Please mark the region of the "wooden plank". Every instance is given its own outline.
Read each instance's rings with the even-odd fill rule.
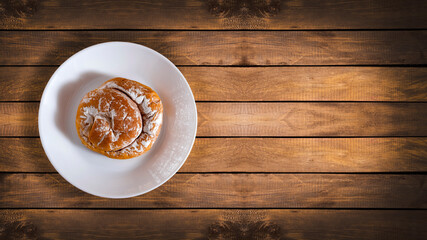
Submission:
[[[393,0],[389,1],[345,0],[331,2],[310,0],[286,1],[232,1],[228,0],[224,1],[213,0],[209,1],[195,0],[178,1],[168,0],[146,2],[133,0],[118,1],[110,0],[75,1],[57,0],[45,0],[43,1],[5,1],[0,8],[2,14],[0,20],[0,26],[4,29],[114,29],[122,28],[131,29],[343,29],[356,28],[360,29],[397,28],[425,28],[427,7],[426,1],[403,1]]]
[[[40,101],[43,91],[47,83],[57,67],[0,67],[0,87],[2,90],[0,93],[0,101]]]
[[[0,231],[0,238],[5,239],[137,239],[279,239],[402,239],[425,239],[427,235],[426,227],[427,221],[427,211],[371,210],[230,210],[129,210],[124,211],[104,210],[65,210],[0,210],[0,221],[3,227]]]
[[[180,172],[427,172],[427,138],[282,138],[265,138],[261,139],[255,138],[197,138],[193,147],[192,151]],[[5,172],[56,172],[44,153],[39,138],[0,138],[0,151],[4,154],[0,155],[0,171]]]
[[[325,103],[198,103],[198,136],[423,136],[427,135],[427,127],[425,123],[427,118],[427,103]]]
[[[39,138],[0,138],[0,150],[3,154],[0,154],[0,171],[5,172],[11,171],[12,172],[55,172],[55,170],[49,161],[43,149]]]
[[[282,67],[230,68],[224,67],[220,68],[208,67],[180,67],[183,73],[188,81],[195,96],[196,100],[207,101],[427,101],[427,68],[410,68],[400,67],[396,68],[378,67]]]
[[[307,102],[259,103],[222,103],[201,102],[197,104],[198,114],[198,136],[427,136],[426,120],[427,116],[427,103],[330,103],[326,102],[318,103]],[[38,136],[37,123],[37,115],[39,103],[4,103],[0,104],[0,136]]]
[[[372,172],[427,171],[427,138],[421,138],[292,138],[220,138],[206,139],[198,138],[187,161],[182,168],[180,172],[228,172],[232,171],[239,172]]]
[[[97,43],[112,41],[125,41],[138,43],[156,50],[178,65],[325,65],[352,65],[427,64],[427,45],[425,40],[427,36],[427,31],[279,31],[3,31],[0,37],[0,43],[2,50],[0,57],[0,65],[45,65],[60,64],[77,51]]]
[[[142,196],[125,199],[108,199],[96,197],[85,193],[74,187],[57,174],[10,174],[2,173],[0,177],[0,208],[7,208],[160,208],[418,208],[427,208],[427,186],[427,175],[357,174],[178,174],[159,188]]]
[[[38,119],[38,109],[39,103],[0,103],[0,136],[38,136],[38,125],[37,127]]]
[[[203,101],[427,101],[427,68],[411,67],[278,67],[258,67],[254,68],[240,67],[179,67],[190,85],[196,100]],[[3,90],[0,94],[0,101],[39,101],[46,83],[57,67],[0,67],[0,86]]]

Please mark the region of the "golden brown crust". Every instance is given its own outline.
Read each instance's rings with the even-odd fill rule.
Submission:
[[[90,149],[109,157],[119,159],[125,159],[138,156],[149,150],[159,135],[162,122],[163,107],[159,97],[152,89],[138,82],[122,78],[115,78],[106,82],[98,88],[88,93],[82,100],[78,108],[76,119],[76,126],[78,134],[83,144]]]

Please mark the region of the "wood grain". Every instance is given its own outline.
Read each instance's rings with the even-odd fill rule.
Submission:
[[[196,67],[179,67],[189,83],[196,100],[201,101],[427,101],[427,68],[410,67],[276,67]],[[0,91],[0,101],[39,101],[46,83],[57,67],[0,67],[0,87],[4,90]]]
[[[82,192],[67,182],[57,174],[10,174],[2,173],[0,177],[0,208],[7,208],[152,208],[418,208],[427,208],[427,190],[427,175],[357,174],[195,174],[177,174],[170,180],[160,187],[148,193],[138,197],[125,199],[109,199],[96,197]]]
[[[37,127],[38,119],[38,109],[39,103],[0,103],[0,136],[38,136],[38,125]]]
[[[427,171],[427,138],[302,138],[286,138],[282,139],[276,138],[220,138],[208,139],[198,138],[188,159],[182,168],[180,172],[372,172]]]
[[[198,136],[427,136],[426,120],[427,116],[427,103],[330,103],[326,102],[320,103],[303,102],[299,103],[216,103],[198,102],[197,106],[198,112]],[[38,136],[37,123],[37,116],[39,103],[4,103],[0,104],[0,136]],[[58,127],[63,128],[63,124],[67,121],[66,114],[60,108],[58,112],[60,119]],[[69,121],[73,121],[70,117]]]
[[[395,68],[379,67],[267,67],[245,68],[235,67],[231,68],[223,67],[181,67],[180,69],[188,80],[196,99],[202,101],[427,101],[427,68],[411,68],[399,67]]]
[[[0,238],[5,239],[127,239],[247,239],[390,239],[423,239],[426,234],[427,211],[402,211],[390,210],[386,211],[370,210],[363,211],[359,210],[187,210],[127,210],[123,211],[105,210],[0,210],[0,222],[3,226],[0,232]]]
[[[43,91],[47,83],[57,67],[0,67],[0,86],[2,90],[0,93],[0,101],[40,101]]]
[[[261,138],[197,138],[190,154],[180,172],[427,172],[427,138],[295,138]],[[0,171],[5,172],[56,172],[44,153],[39,138],[0,138],[0,151],[4,154],[0,155]]]
[[[426,1],[397,1],[342,0],[333,2],[309,0],[285,1],[276,0],[270,1],[252,1],[212,0],[208,1],[194,0],[179,1],[167,0],[146,2],[133,0],[118,1],[110,0],[93,0],[89,2],[81,0],[76,1],[56,0],[13,1],[5,0],[0,8],[0,27],[4,29],[135,29],[343,29],[356,28],[361,29],[425,28],[427,20],[425,13],[427,9]]]
[[[427,64],[427,45],[425,40],[427,36],[427,31],[280,31],[3,31],[0,37],[0,43],[2,50],[0,57],[0,65],[54,65],[60,64],[73,54],[82,49],[97,43],[112,41],[125,41],[138,43],[156,50],[178,65],[323,65],[364,65]]]
[[[323,103],[198,103],[198,136],[423,136],[427,135],[427,127],[425,123],[427,118],[427,103],[327,103]]]

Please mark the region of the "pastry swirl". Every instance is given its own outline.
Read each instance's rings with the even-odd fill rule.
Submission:
[[[138,82],[122,78],[113,78],[102,85],[98,88],[86,94],[79,104],[76,119],[76,126],[79,137],[84,145],[90,149],[111,158],[122,159],[126,159],[138,156],[149,150],[159,135],[162,124],[163,107],[159,96],[150,88]]]

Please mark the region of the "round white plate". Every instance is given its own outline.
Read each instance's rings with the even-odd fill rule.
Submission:
[[[69,182],[76,187],[86,192],[97,196],[111,198],[125,198],[139,195],[150,191],[160,186],[175,174],[183,164],[190,152],[195,139],[197,127],[197,113],[194,98],[190,88],[186,80],[179,70],[165,57],[153,50],[138,44],[122,42],[106,42],[89,47],[75,54],[63,63],[52,76],[44,90],[39,109],[38,124],[41,141],[47,156],[56,170]],[[90,150],[83,145],[78,137],[75,125],[75,119],[78,105],[83,96],[87,93],[113,77],[122,77],[138,81],[150,87],[158,93],[164,106],[164,116],[160,135],[151,150],[139,157],[126,160],[111,159]]]

